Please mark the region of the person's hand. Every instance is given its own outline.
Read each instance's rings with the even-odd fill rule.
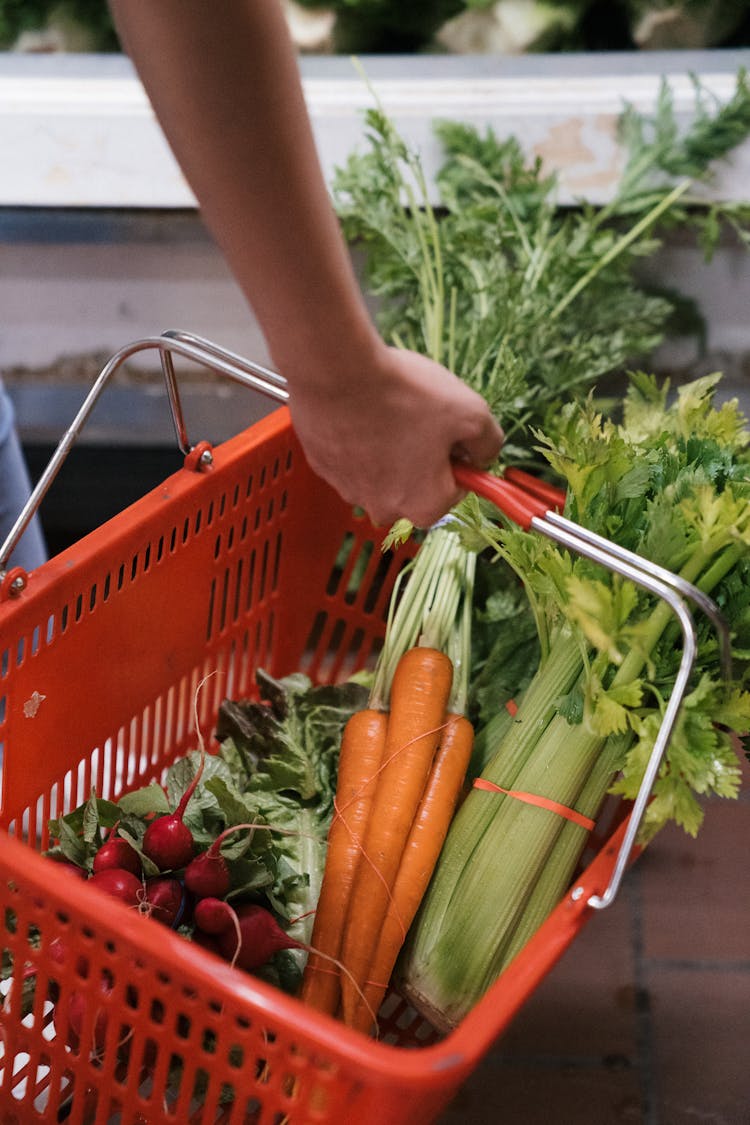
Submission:
[[[417,353],[379,345],[367,367],[350,373],[333,373],[327,378],[305,377],[305,371],[283,370],[290,383],[290,407],[293,424],[311,467],[346,500],[365,509],[375,524],[385,527],[403,516],[422,529],[428,527],[463,498],[451,468],[451,458],[460,458],[485,469],[499,454],[504,436],[483,399],[446,368]]]

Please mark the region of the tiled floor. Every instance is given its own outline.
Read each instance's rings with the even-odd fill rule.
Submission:
[[[438,1121],[443,1125],[750,1125],[750,768],[745,767],[743,794],[737,802],[713,800],[707,806],[705,823],[696,841],[677,830],[664,830],[631,869],[618,900],[591,921]]]

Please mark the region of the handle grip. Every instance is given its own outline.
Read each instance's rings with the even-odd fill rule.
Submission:
[[[530,530],[535,517],[544,518],[550,509],[550,503],[531,493],[530,489],[521,486],[521,482],[515,483],[513,479],[499,478],[460,462],[454,462],[453,470],[456,481],[461,487],[476,494],[493,503],[496,507],[524,530]],[[548,497],[555,493],[559,504],[560,493],[549,486],[545,486]],[[530,482],[535,480],[527,474],[523,474]]]

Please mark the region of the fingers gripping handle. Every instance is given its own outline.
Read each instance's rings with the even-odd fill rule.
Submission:
[[[504,514],[525,530],[531,530],[533,517],[544,518],[551,506],[544,500],[539,498],[507,478],[498,478],[460,462],[454,462],[453,469],[455,478],[459,486],[490,501]]]

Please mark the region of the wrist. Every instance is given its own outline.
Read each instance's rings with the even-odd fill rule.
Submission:
[[[292,393],[310,393],[318,395],[341,394],[349,387],[358,385],[365,380],[372,380],[376,372],[383,369],[387,362],[388,348],[369,320],[365,323],[341,325],[324,324],[318,329],[287,332],[284,340],[270,346],[273,363],[289,383]]]

